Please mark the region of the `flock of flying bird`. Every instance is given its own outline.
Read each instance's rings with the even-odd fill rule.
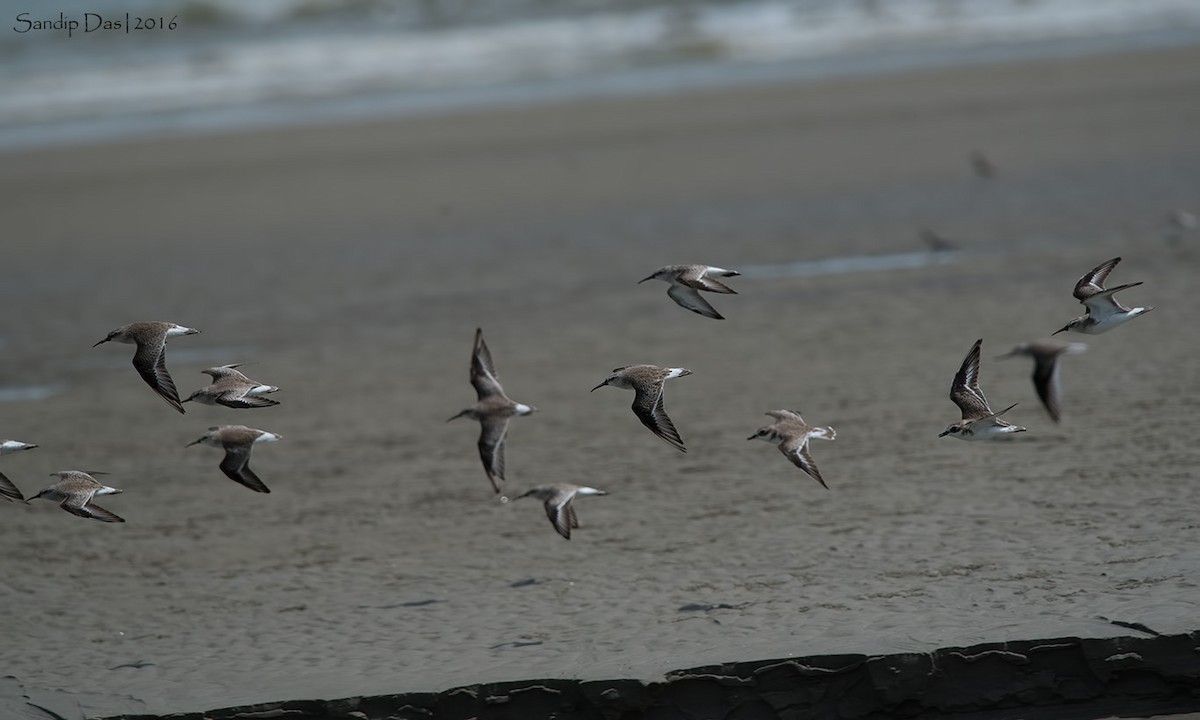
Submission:
[[[199,330],[167,322],[136,322],[115,329],[92,347],[111,341],[137,345],[132,362],[138,373],[155,392],[180,413],[185,413],[182,403],[191,401],[234,408],[255,408],[273,406],[280,403],[264,396],[279,389],[253,380],[236,369],[243,364],[233,364],[209,368],[201,372],[211,376],[212,383],[181,400],[165,364],[165,346],[168,337],[197,334]],[[93,503],[94,496],[122,493],[120,489],[103,485],[92,476],[106,474],[95,471],[66,470],[50,474],[60,478],[57,482],[27,499],[7,477],[0,473],[0,497],[28,503],[39,498],[59,503],[62,509],[78,516],[109,522],[126,522],[123,518]],[[255,491],[265,493],[271,492],[249,466],[251,448],[256,443],[280,440],[282,435],[241,425],[210,426],[206,434],[188,446],[202,443],[223,448],[226,454],[219,466],[226,476]],[[0,455],[38,447],[34,444],[4,439],[0,444]]]
[[[495,492],[500,494],[504,480],[504,443],[510,417],[533,413],[537,408],[511,400],[500,385],[490,351],[477,328],[471,362],[470,380],[478,395],[477,403],[450,418],[468,417],[482,423],[478,446],[484,470]],[[682,452],[687,452],[681,436],[664,408],[665,381],[692,374],[687,368],[667,368],[644,364],[617,368],[591,391],[607,386],[630,389],[635,393],[632,409],[637,418],[659,438]],[[961,409],[961,420],[948,426],[938,437],[951,436],[966,440],[978,440],[1026,430],[1000,418],[1017,403],[997,412],[992,411],[978,383],[982,338],[973,344],[951,384],[950,399]],[[1122,258],[1116,257],[1098,266],[1079,279],[1073,294],[1086,308],[1085,314],[1072,320],[1054,334],[1067,331],[1098,335],[1153,309],[1149,307],[1126,308],[1112,296],[1141,282],[1105,289],[1104,281]],[[757,430],[747,440],[760,439],[775,444],[790,461],[828,489],[808,447],[811,439],[835,440],[834,428],[809,426],[797,411],[782,409],[766,412],[775,422]],[[724,318],[700,295],[700,291],[734,294],[734,290],[715,278],[737,277],[738,272],[705,265],[671,265],[660,268],[642,281],[657,279],[671,283],[667,294],[680,306],[714,320]],[[1054,422],[1060,420],[1059,356],[1085,351],[1087,345],[1047,340],[1019,345],[1004,357],[1024,354],[1034,359],[1034,387]],[[578,523],[571,501],[578,495],[604,495],[604,491],[574,484],[560,483],[538,486],[517,497],[542,499],[549,519],[559,534],[568,539]]]
[[[114,330],[92,347],[111,341],[137,345],[132,364],[147,384],[177,411],[185,412],[182,403],[191,401],[240,409],[267,407],[280,404],[264,396],[279,389],[248,378],[233,364],[205,369],[213,382],[181,400],[165,365],[165,344],[169,337],[195,334],[200,331],[168,322],[138,322]],[[469,378],[477,393],[477,403],[446,420],[468,417],[481,423],[478,449],[486,475],[496,493],[501,494],[505,480],[504,447],[510,418],[533,413],[537,408],[510,400],[501,386],[481,329],[476,330]],[[639,420],[659,438],[684,453],[688,450],[664,406],[665,381],[692,374],[688,369],[639,364],[615,369],[593,391],[605,386],[634,390],[632,409]],[[1026,430],[1000,418],[1017,404],[993,412],[978,383],[982,341],[978,339],[967,354],[951,384],[950,399],[960,408],[962,417],[938,435],[974,441]],[[1073,293],[1087,311],[1056,332],[1103,333],[1155,308],[1151,307],[1127,308],[1113,297],[1117,292],[1143,284],[1139,282],[1106,289],[1103,283],[1122,258],[1116,257],[1099,265],[1079,279]],[[98,482],[93,476],[102,473],[71,470],[54,473],[60,480],[28,499],[0,472],[0,498],[27,502],[40,498],[57,502],[69,513],[106,522],[125,522],[122,518],[92,502],[95,496],[123,492]],[[668,295],[683,308],[712,319],[724,319],[699,292],[737,293],[718,279],[739,276],[738,272],[705,265],[671,265],[660,268],[639,283],[654,279],[669,282]],[[747,440],[760,439],[775,444],[790,461],[828,489],[809,449],[809,439],[835,440],[834,428],[809,426],[796,411],[781,409],[767,412],[774,422],[755,431]],[[279,440],[282,435],[240,425],[212,426],[205,435],[187,446],[202,443],[225,449],[220,468],[226,476],[256,492],[271,492],[248,465],[253,444]],[[1034,358],[1033,386],[1054,422],[1060,419],[1059,356],[1085,351],[1086,345],[1047,340],[1019,345],[1005,356],[1024,355]],[[605,491],[572,483],[541,484],[516,497],[540,499],[555,530],[566,539],[579,524],[572,502],[577,495],[605,495]],[[38,446],[18,441],[1,440],[0,456]]]

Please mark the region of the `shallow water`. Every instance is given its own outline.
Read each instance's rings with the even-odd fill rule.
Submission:
[[[0,35],[0,150],[50,145],[448,111],[463,108],[554,101],[612,93],[653,92],[793,78],[823,78],[942,65],[1194,43],[1200,35],[1200,6],[1186,0],[1105,1],[1055,0],[1022,3],[1009,0],[894,0],[883,5],[822,0],[777,0],[631,3],[625,2],[534,3],[521,0],[481,3],[374,1],[345,12],[335,3],[288,0],[254,3],[177,0],[167,3],[66,1],[32,10],[18,0],[0,0],[0,16],[11,30]],[[86,30],[102,21],[136,23],[142,15],[177,25],[172,29]],[[39,29],[33,23],[53,23],[61,16],[81,29]]]

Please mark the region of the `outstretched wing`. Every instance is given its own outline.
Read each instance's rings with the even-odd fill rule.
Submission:
[[[1057,355],[1036,355],[1034,370],[1032,378],[1037,394],[1054,422],[1060,422],[1060,403],[1061,391],[1059,377],[1059,364]]]
[[[491,354],[483,338],[481,329],[477,328],[472,357],[470,380],[477,392],[479,400],[495,395],[505,395],[499,382]]]
[[[0,473],[0,497],[13,501],[24,501],[25,499],[21,491],[2,473]]]
[[[1086,303],[1087,299],[1093,295],[1104,291],[1104,283],[1107,277],[1120,261],[1122,257],[1116,257],[1101,264],[1084,275],[1077,283],[1072,294],[1082,303]]]
[[[978,339],[971,348],[955,376],[950,393],[950,399],[961,409],[963,420],[971,420],[990,415],[991,411],[987,401],[979,386],[978,380],[980,361],[980,354],[982,339]]]
[[[251,450],[250,445],[241,445],[225,447],[225,455],[219,466],[222,471],[227,477],[252,490],[262,493],[270,493],[269,489],[259,478],[249,466]]]
[[[552,524],[557,532],[566,539],[570,539],[571,529],[578,526],[571,503],[575,493],[559,492],[554,495],[544,503],[545,510]]]
[[[635,398],[631,408],[640,421],[656,435],[669,444],[683,452],[688,452],[679,434],[665,410],[664,401],[663,382],[645,390],[635,388]]]
[[[699,293],[695,288],[673,283],[666,292],[678,305],[701,315],[714,319],[724,319],[722,315],[713,308]]]
[[[93,503],[87,503],[79,507],[69,506],[64,502],[61,507],[71,513],[81,517],[99,520],[103,522],[118,523],[126,522],[125,519]]]
[[[790,461],[820,483],[823,487],[828,488],[819,471],[809,450],[807,436],[797,437],[780,444],[780,450]]]
[[[1102,317],[1114,313],[1127,313],[1131,309],[1121,304],[1113,295],[1117,292],[1144,284],[1140,282],[1126,284],[1096,292],[1081,301],[1087,308],[1089,314]]]
[[[159,343],[145,342],[139,345],[133,359],[133,365],[146,383],[169,404],[181,413],[185,411],[180,401],[176,387],[165,366],[165,333]]]
[[[481,420],[481,432],[478,442],[478,448],[485,472],[496,493],[501,492],[501,485],[505,480],[505,465],[504,442],[508,427],[508,418],[500,417],[486,417]]]

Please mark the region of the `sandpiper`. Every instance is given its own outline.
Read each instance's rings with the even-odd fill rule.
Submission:
[[[1144,284],[1140,282],[1121,285],[1107,290],[1103,286],[1107,277],[1120,261],[1122,257],[1116,257],[1101,264],[1086,274],[1077,282],[1073,294],[1087,309],[1086,314],[1072,320],[1054,334],[1066,331],[1072,331],[1089,334],[1100,334],[1108,331],[1129,320],[1153,310],[1154,306],[1131,308],[1125,307],[1113,297],[1114,293]]]
[[[563,537],[569,540],[572,528],[578,528],[579,524],[572,503],[576,495],[606,495],[608,492],[588,487],[564,483],[556,483],[534,487],[516,498],[533,497],[544,501],[544,508],[556,531]]]
[[[737,294],[734,290],[713,277],[734,277],[740,275],[739,272],[698,264],[670,265],[660,268],[648,277],[641,280],[638,284],[657,278],[671,284],[667,294],[680,306],[704,316],[715,319],[725,319],[699,294],[699,290],[728,294]]]
[[[1032,378],[1035,390],[1053,421],[1057,423],[1060,419],[1061,385],[1059,375],[1059,357],[1064,354],[1078,354],[1087,351],[1087,345],[1083,343],[1068,342],[1046,339],[1017,345],[1010,352],[998,357],[1000,359],[1021,355],[1032,357],[1035,363]]]
[[[679,434],[665,410],[664,403],[664,385],[667,380],[693,374],[687,368],[665,368],[647,364],[641,364],[614,369],[608,378],[591,390],[595,390],[607,385],[633,390],[636,394],[631,408],[641,422],[657,436],[669,444],[683,452],[688,452]]]
[[[241,425],[211,426],[206,434],[184,447],[202,443],[224,449],[225,455],[219,466],[226,476],[252,490],[262,493],[270,493],[269,489],[248,466],[253,445],[260,442],[273,442],[281,439],[282,435]]]
[[[483,338],[481,329],[477,328],[471,357],[470,380],[477,393],[477,403],[449,418],[446,423],[464,416],[480,422],[481,426],[478,447],[484,470],[496,493],[500,493],[502,484],[505,480],[505,465],[504,444],[510,416],[527,415],[536,411],[535,407],[513,401],[505,393],[499,382],[491,354]]]
[[[25,499],[23,495],[20,491],[3,473],[0,473],[0,497],[13,501],[24,501]],[[0,456],[6,455],[29,449],[38,447],[37,445],[14,440],[5,439],[0,441]]]
[[[0,456],[12,454],[24,450],[36,448],[39,446],[37,445],[9,439],[0,440]]]
[[[167,322],[135,322],[113,330],[103,339],[92,347],[112,341],[130,344],[137,344],[137,348],[132,361],[135,368],[148,385],[153,389],[169,404],[181,413],[186,412],[182,406],[174,383],[165,366],[165,345],[167,338],[172,336],[198,334],[198,330]]]
[[[978,339],[964,359],[960,368],[956,374],[951,387],[950,398],[962,411],[962,420],[947,427],[938,437],[949,435],[964,440],[976,440],[994,437],[1003,434],[1026,431],[1025,427],[1015,426],[999,418],[1018,403],[1013,404],[1001,411],[993,413],[978,383],[979,370],[982,339]]]
[[[122,493],[120,489],[106,486],[94,479],[93,474],[104,474],[94,471],[90,473],[72,470],[50,474],[59,477],[59,481],[30,498],[26,502],[41,498],[60,503],[62,509],[77,516],[99,520],[105,522],[126,522],[123,518],[91,502],[95,496]]]
[[[209,406],[218,404],[232,408],[257,408],[278,405],[277,401],[261,396],[278,391],[278,387],[263,384],[253,380],[237,370],[244,363],[238,363],[209,368],[201,371],[213,377],[213,383],[194,392],[181,402],[195,401]]]
[[[761,439],[768,442],[777,443],[780,450],[791,462],[804,471],[828,490],[828,487],[821,475],[809,450],[809,438],[817,438],[827,440],[835,440],[836,433],[832,427],[816,427],[808,425],[797,411],[782,409],[765,413],[776,420],[771,425],[760,428],[746,440]]]

